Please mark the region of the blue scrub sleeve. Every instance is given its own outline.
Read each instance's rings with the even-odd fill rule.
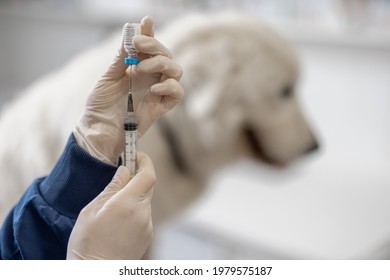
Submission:
[[[31,184],[15,207],[10,211],[3,224],[0,231],[0,259],[65,259],[68,240],[78,215],[81,210],[105,188],[115,174],[117,168],[100,161],[91,156],[78,145],[73,134],[70,137],[63,153],[53,170],[47,177],[37,179]]]

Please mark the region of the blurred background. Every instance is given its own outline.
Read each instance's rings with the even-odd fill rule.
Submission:
[[[211,12],[233,10],[264,20],[287,37],[297,47],[303,72],[299,90],[306,114],[314,127],[322,145],[320,152],[304,158],[282,171],[269,168],[249,159],[227,166],[212,178],[205,195],[185,212],[155,234],[156,258],[165,259],[301,259],[390,258],[390,125],[390,0],[281,0],[277,1],[267,0],[135,0],[131,1],[121,0],[1,0],[0,5],[0,109],[40,76],[59,68],[81,51],[105,40],[112,32],[120,30],[124,22],[137,22],[147,13],[154,17],[158,28],[189,12]]]

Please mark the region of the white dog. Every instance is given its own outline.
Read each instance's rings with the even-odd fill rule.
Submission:
[[[316,148],[317,144],[302,114],[296,97],[295,86],[298,76],[298,67],[296,57],[289,44],[270,29],[256,21],[251,21],[239,16],[226,15],[213,17],[191,16],[172,23],[158,38],[173,51],[175,61],[184,68],[182,83],[186,91],[186,97],[182,103],[165,116],[140,139],[140,146],[154,161],[158,178],[153,205],[154,224],[176,213],[193,201],[202,193],[207,178],[220,167],[241,157],[251,155],[272,164],[285,164],[304,153]],[[118,44],[118,33],[115,38],[78,56],[61,70],[43,78],[32,86],[4,110],[0,122],[0,170],[2,183],[0,187],[0,220],[5,215],[34,178],[45,175],[52,169],[62,150],[78,116],[81,112],[90,90],[108,65]]]

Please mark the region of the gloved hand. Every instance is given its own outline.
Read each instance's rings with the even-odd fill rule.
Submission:
[[[67,259],[140,259],[144,254],[149,246],[152,239],[151,201],[153,192],[153,186],[155,182],[155,175],[152,162],[149,157],[144,154],[139,153],[137,157],[137,163],[139,167],[136,175],[132,179],[128,167],[120,166],[109,185],[92,201],[80,212],[68,242]]]
[[[127,110],[127,98],[130,76],[131,76],[135,114],[137,118],[139,137],[144,134],[151,125],[165,113],[173,108],[184,96],[184,91],[179,82],[182,74],[181,67],[173,61],[171,52],[157,40],[153,38],[154,32],[153,19],[147,16],[141,20],[141,35],[134,36],[134,44],[139,54],[140,63],[135,67],[124,64],[124,59],[127,55],[122,44],[115,59],[106,72],[98,82],[87,100],[87,104],[81,117],[75,127],[74,134],[78,144],[96,158],[110,164],[116,164],[124,146],[123,120]]]

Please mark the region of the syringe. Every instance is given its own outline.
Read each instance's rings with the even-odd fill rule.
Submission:
[[[124,119],[125,144],[124,155],[124,165],[130,169],[131,175],[135,175],[136,171],[136,157],[137,125],[138,127],[137,121],[134,110],[132,91],[132,86],[133,84],[131,78],[132,77],[131,73],[134,67],[139,63],[138,56],[137,52],[133,44],[133,37],[140,34],[141,29],[140,24],[134,23],[126,23],[123,30],[124,41],[124,48],[128,56],[124,61],[126,65],[130,65],[129,92],[128,96],[127,109],[127,115]]]

